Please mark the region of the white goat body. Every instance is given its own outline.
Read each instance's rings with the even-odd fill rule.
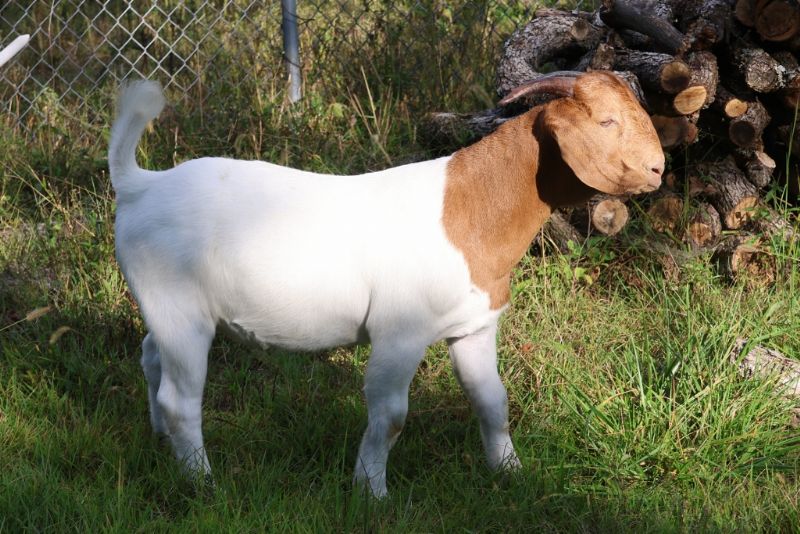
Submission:
[[[322,176],[262,162],[211,158],[194,159],[165,172],[133,171],[124,178],[145,188],[118,196],[116,239],[119,260],[127,280],[139,302],[148,325],[165,323],[173,312],[164,305],[179,292],[181,300],[189,299],[210,326],[221,322],[264,345],[313,350],[366,341],[365,334],[412,336],[425,346],[439,339],[467,335],[494,322],[499,312],[489,309],[487,296],[473,290],[464,257],[448,242],[440,223],[446,158],[359,176]]]
[[[455,373],[477,412],[489,464],[494,468],[519,466],[508,431],[506,391],[496,370],[496,322],[507,301],[508,274],[556,203],[582,198],[589,189],[581,180],[607,192],[650,190],[658,185],[664,157],[648,118],[628,89],[611,74],[595,73],[547,87],[571,92],[549,116],[546,106],[533,109],[474,146],[452,156],[358,176],[320,175],[262,162],[214,158],[195,159],[163,172],[141,170],[135,162],[135,149],[147,122],[159,114],[165,102],[159,86],[152,82],[131,83],[121,93],[110,142],[109,165],[117,197],[116,250],[122,271],[140,307],[149,331],[143,343],[142,365],[148,384],[151,419],[155,431],[169,435],[176,455],[192,473],[210,473],[201,430],[201,403],[210,344],[219,325],[259,344],[313,350],[369,340],[372,350],[364,381],[369,420],[358,454],[355,479],[368,484],[374,496],[386,495],[386,460],[406,418],[408,387],[428,344],[447,338]],[[592,143],[603,142],[603,134],[626,148],[604,147],[605,166],[585,165],[594,155]],[[590,92],[601,92],[602,114],[586,103]],[[544,181],[542,172],[555,174]]]

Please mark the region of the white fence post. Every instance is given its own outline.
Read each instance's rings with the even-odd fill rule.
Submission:
[[[18,37],[10,44],[6,47],[0,50],[0,66],[4,65],[7,62],[23,48],[27,44],[30,39],[30,35],[26,34]]]

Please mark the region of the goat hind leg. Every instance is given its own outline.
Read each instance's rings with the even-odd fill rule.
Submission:
[[[202,426],[202,398],[206,376],[208,353],[214,333],[213,327],[199,324],[193,324],[181,329],[182,336],[172,332],[165,336],[154,336],[160,352],[161,378],[156,397],[156,403],[162,415],[175,455],[192,476],[210,476],[210,467],[203,443]]]
[[[161,368],[160,353],[156,342],[152,334],[148,333],[145,337],[142,344],[142,356],[140,362],[146,379],[148,390],[148,399],[151,423],[155,433],[159,435],[166,435],[168,432],[161,409],[157,401],[157,395],[161,380]]]

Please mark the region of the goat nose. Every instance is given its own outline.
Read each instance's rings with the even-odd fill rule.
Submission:
[[[655,165],[653,165],[649,166],[650,171],[654,174],[660,177],[663,174],[665,166],[663,162],[662,162]]]
[[[661,185],[661,177],[663,173],[664,169],[664,162],[658,162],[658,163],[645,166],[649,173],[647,180],[647,186],[645,187],[645,191],[652,191],[658,189]]]

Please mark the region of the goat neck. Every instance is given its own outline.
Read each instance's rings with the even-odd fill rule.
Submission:
[[[492,309],[499,309],[508,303],[510,296],[510,273],[529,247],[532,240],[555,208],[587,199],[593,191],[581,183],[560,156],[556,142],[550,138],[543,147],[535,135],[535,125],[541,108],[536,108],[505,123],[498,130],[474,144],[456,152],[448,163],[442,220],[448,239],[462,252],[468,265],[473,283],[488,294]]]

